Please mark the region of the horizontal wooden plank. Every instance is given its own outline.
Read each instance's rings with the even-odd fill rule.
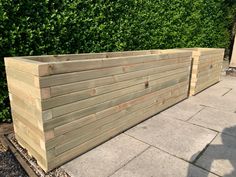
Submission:
[[[157,61],[163,59],[169,59],[173,57],[180,56],[182,57],[185,56],[191,57],[191,52],[174,52],[176,53],[155,54],[145,55],[141,55],[122,57],[108,58],[102,59],[98,59],[80,60],[66,61],[45,63],[45,65],[40,66],[44,68],[39,67],[39,72],[41,76],[45,75],[49,75],[65,73],[83,71],[88,70],[92,70],[101,68],[114,67],[118,66],[134,64],[148,62]],[[43,71],[44,72],[41,72],[41,68]]]
[[[137,71],[141,72],[141,70],[149,69],[153,68],[152,69],[163,66],[164,67],[171,67],[170,65],[175,66],[173,65],[184,63],[188,63],[190,67],[190,62],[189,58],[173,58],[175,59],[164,60],[164,59],[157,62],[148,62],[131,65],[122,66],[107,68],[105,68],[93,70],[78,72],[69,73],[57,75],[48,76],[44,77],[40,77],[40,87],[42,88],[52,86],[65,84],[82,81],[86,81],[91,79],[95,79],[105,77],[132,72]]]
[[[222,63],[223,61],[223,59],[210,58],[205,60],[200,60],[200,63],[199,61],[198,65],[203,66],[209,64],[218,63]]]
[[[209,48],[208,50],[204,49],[199,49],[200,53],[200,55],[210,55],[219,54],[224,55],[224,53],[225,49],[211,49]]]
[[[133,80],[129,80],[125,82],[114,84],[115,85],[104,86],[93,88],[87,90],[83,90],[78,92],[75,92],[67,94],[60,96],[55,97],[45,100],[42,101],[43,109],[49,109],[55,107],[82,100],[86,99],[103,94],[122,89],[132,86],[147,82],[148,81],[148,77],[140,77],[142,78],[137,78]]]
[[[146,88],[146,83],[144,83],[133,86],[123,89],[101,95],[84,100],[68,104],[56,107],[52,109],[53,115],[53,117],[56,117],[65,114],[70,113],[74,111],[77,111],[84,108],[100,103],[119,97],[123,95],[129,94],[129,96],[133,93],[144,90],[147,90],[147,93],[152,91],[152,89],[165,87],[166,86],[161,84],[168,81],[171,81],[172,86],[173,85],[179,82],[181,79],[185,80],[189,77],[188,73],[183,73],[171,77],[154,80],[149,82],[149,86],[150,87]]]
[[[205,75],[206,74],[217,71],[220,73],[221,71],[221,65],[219,64],[213,64],[213,65],[199,69],[198,72],[197,72],[193,74],[192,73],[192,78],[196,78],[195,80],[199,77],[201,77]]]
[[[196,94],[211,86],[216,83],[219,82],[219,77],[212,77],[210,80],[203,82],[195,87],[194,92],[194,94]]]
[[[86,99],[103,94],[127,88],[136,85],[152,81],[160,78],[188,72],[188,68],[183,68],[181,69],[176,71],[176,70],[148,76],[135,78],[136,79],[130,79],[126,81],[120,82],[116,82],[118,83],[97,87],[86,90],[81,91],[63,95],[45,100],[42,101],[43,110],[44,109],[48,109],[59,106],[78,101]]]
[[[196,86],[201,85],[203,83],[205,83],[209,81],[214,78],[218,78],[215,80],[219,81],[220,79],[218,72],[217,74],[212,74],[210,75],[209,73],[209,75],[198,79]]]
[[[134,99],[145,95],[159,90],[160,91],[169,87],[173,86],[179,82],[175,83],[176,81],[169,80],[164,83],[155,86],[155,87],[144,90],[138,92],[134,92],[130,94],[115,98],[116,99],[109,100],[103,103],[95,104],[95,105],[78,111],[72,112],[71,112],[68,114],[58,117],[52,119],[46,122],[45,121],[44,128],[45,130],[49,130],[53,128],[67,123],[78,119],[88,115],[96,113],[109,108]],[[183,81],[179,81],[180,84],[188,85],[188,81],[187,79]]]
[[[30,118],[32,117],[25,117],[23,116],[18,112],[13,109],[12,112],[12,117],[14,117],[14,124],[18,124],[18,122],[25,125],[26,128],[27,126],[27,129],[30,129],[32,134],[36,137],[34,138],[42,139],[40,140],[44,141],[44,131],[38,126],[38,122],[37,122],[33,119]]]
[[[218,76],[221,72],[221,67],[223,67],[219,64],[214,64],[216,65],[211,65],[213,66],[209,68],[204,70],[199,70],[198,75],[198,77],[201,77],[205,75],[206,74],[210,74],[212,72],[213,73],[217,73]]]
[[[221,67],[222,66],[222,62],[213,62],[211,63],[207,63],[203,65],[199,65],[199,67],[197,71],[199,72],[197,73],[199,73],[207,69],[210,69],[216,67]]]
[[[168,58],[174,58],[178,57],[176,58],[181,57],[187,57],[192,58],[192,51],[186,50],[167,49],[165,50],[159,50],[156,52],[152,52],[155,54],[159,54],[168,55]]]
[[[32,115],[32,116],[36,118],[36,117],[40,120],[42,110],[39,109],[39,105],[37,104],[40,104],[40,101],[35,100],[37,99],[32,99],[25,97],[21,97],[21,95],[17,95],[17,96],[11,93],[9,93],[10,101],[10,103],[16,105],[26,112],[27,112]]]
[[[39,80],[38,76],[36,76],[32,74],[22,71],[15,69],[10,68],[12,67],[5,67],[7,76],[19,81],[23,82],[34,87],[40,88],[39,87]]]
[[[68,54],[52,55],[46,55],[30,56],[12,57],[12,58],[16,59],[20,59],[31,60],[37,62],[45,62],[43,63],[66,61],[79,60],[105,58],[123,57],[130,56],[146,55],[153,54],[160,54],[160,51],[164,51],[166,53],[174,53],[172,52],[178,53],[179,56],[181,52],[182,57],[183,56],[186,56],[186,52],[178,50],[172,51],[174,50],[157,50],[153,49],[155,50],[147,50],[129,51],[123,51],[113,52],[95,53]]]
[[[73,54],[55,55],[49,55],[31,56],[27,56],[21,57],[30,60],[38,61],[43,62],[53,62],[68,61],[77,60],[96,59],[103,58],[122,57],[129,56],[146,55],[151,54],[155,51],[158,51],[156,50],[151,51],[149,50],[142,50],[138,51],[131,51],[113,52],[95,53],[91,53]]]
[[[145,55],[154,54],[155,51],[158,51],[156,50],[152,50],[154,51],[148,50],[142,50],[138,51],[129,51],[113,52],[107,52],[106,54],[106,58],[121,57],[130,56]]]
[[[5,59],[4,57],[5,65],[6,67],[10,67],[10,68],[26,72],[27,73],[29,73],[35,75],[39,75],[39,68],[38,66],[39,62],[27,60],[20,57],[16,58],[18,57],[6,57]]]
[[[4,58],[5,64],[5,66],[14,69],[28,73],[37,76],[41,76],[46,75],[48,74],[50,69],[47,64],[37,61],[30,60],[22,57],[6,57]]]
[[[55,62],[68,61],[79,60],[94,59],[105,58],[107,57],[106,53],[88,53],[84,54],[73,54],[57,55],[45,55],[35,56],[31,56],[23,57],[26,59],[42,62]]]
[[[197,78],[205,77],[213,74],[214,75],[218,75],[219,76],[221,72],[221,66],[217,65],[219,66],[213,66],[211,69],[211,67],[207,69],[203,70],[200,71],[197,76],[199,77]]]
[[[200,76],[195,80],[192,80],[196,82],[195,83],[191,85],[195,85],[196,86],[201,85],[201,83],[207,82],[207,81],[212,79],[213,78],[219,78],[217,79],[219,82],[220,76],[220,71],[218,70],[214,70],[210,71],[204,75]]]
[[[163,75],[167,73],[172,73],[176,71],[177,72],[184,69],[189,69],[189,63],[182,63],[174,65],[170,65],[166,67],[160,67],[144,70],[137,71],[123,74],[109,76],[96,79],[89,80],[78,82],[62,85],[56,86],[52,86],[50,89],[51,93],[50,93],[52,97],[61,95],[73,92],[78,91],[84,90],[92,88],[111,84],[116,84],[114,83],[125,81],[136,78],[150,75],[155,74]]]
[[[63,73],[77,72],[81,71],[92,70],[102,68],[108,68],[118,66],[133,64],[137,63],[141,63],[146,62],[143,60],[150,61],[154,61],[159,60],[162,58],[158,55],[146,55],[144,56],[138,56],[126,57],[122,57],[107,59],[98,59],[82,60],[70,61],[60,62],[56,62],[48,64],[47,63],[47,68],[48,72],[46,75],[60,74]]]
[[[134,92],[138,91],[143,90],[145,89],[145,85],[144,83],[140,83],[142,84],[135,85],[124,89],[118,90],[101,95],[95,96],[97,97],[92,97],[85,100],[78,101],[60,106],[56,107],[52,109],[53,115],[53,117],[60,115],[67,114],[67,113],[82,109],[93,105],[99,103],[101,103],[114,98],[124,95]],[[44,109],[47,109],[47,107],[44,107]]]
[[[129,101],[104,110],[88,116],[82,118],[74,121],[72,121],[66,124],[64,124],[54,129],[55,135],[56,136],[60,135],[78,128],[83,126],[96,120],[98,120],[104,117],[109,116],[125,109],[127,109],[132,106],[134,105],[143,107],[143,104],[146,104],[146,102],[150,102],[154,99],[155,101],[159,95],[163,94],[163,92],[164,91],[166,91],[164,93],[169,92],[171,93],[171,89],[176,89],[180,86],[178,85],[175,86],[177,87],[170,88],[163,90],[163,91],[159,91],[149,94],[143,96]],[[183,88],[189,89],[188,88],[188,86],[184,86],[186,85],[180,87],[183,91],[184,89]]]
[[[208,58],[210,59],[203,60],[199,60],[201,61],[197,64],[200,66],[204,66],[208,64],[221,63],[223,63],[223,58],[222,60],[220,59]]]
[[[50,98],[50,88],[42,88],[40,89],[26,83],[22,81],[16,79],[8,75],[7,78],[8,89],[12,94],[21,96],[22,98],[26,98],[31,100],[35,100],[39,102],[41,102],[38,100]],[[41,105],[39,103],[39,109],[41,109]]]
[[[35,114],[30,111],[26,109],[22,106],[18,104],[16,104],[13,102],[11,102],[11,111],[14,112],[18,113],[20,115],[25,118],[31,123],[36,126],[37,126],[37,128],[43,131],[43,125],[42,121],[43,121],[40,115],[40,112],[39,114]],[[14,125],[14,120],[13,123]]]

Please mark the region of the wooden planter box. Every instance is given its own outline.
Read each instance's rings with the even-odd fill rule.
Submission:
[[[220,81],[221,72],[222,70],[222,66],[224,55],[224,49],[206,48],[196,48],[194,49],[188,49],[192,51],[193,51],[193,55],[192,72],[191,77],[190,92],[190,96],[198,93],[209,87],[214,84]]]
[[[192,51],[185,51],[152,50],[150,51],[120,52],[47,56],[21,57],[5,58],[7,77],[13,121],[16,139],[23,147],[27,149],[29,154],[33,156],[44,170],[48,171],[85,152],[127,129],[174,104],[188,97],[188,94]]]

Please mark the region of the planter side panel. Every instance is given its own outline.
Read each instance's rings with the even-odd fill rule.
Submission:
[[[91,60],[83,61],[78,64],[74,65],[70,62],[66,64],[58,63],[54,63],[53,69],[47,74],[39,78],[39,85],[41,88],[50,87],[50,97],[42,100],[42,110],[53,116],[47,119],[44,119],[43,126],[45,132],[50,132],[46,140],[45,144],[47,156],[48,171],[85,152],[144,120],[155,114],[188,97],[189,82],[191,61],[191,52],[173,53],[132,57],[126,57],[118,59],[96,60]]]
[[[37,65],[29,62],[29,63],[19,59],[10,58],[6,58],[5,60],[7,80],[10,99],[11,110],[13,121],[15,136],[18,142],[22,147],[26,148],[29,154],[34,157],[43,168],[47,168],[46,156],[45,141],[45,133],[43,129],[42,112],[41,105],[42,89],[38,88],[39,78],[34,74],[37,73]]]
[[[192,71],[191,80],[190,91],[190,95],[194,95],[200,92],[214,84],[220,81],[221,72],[224,54],[224,49],[200,49],[197,51],[193,51],[193,60]]]

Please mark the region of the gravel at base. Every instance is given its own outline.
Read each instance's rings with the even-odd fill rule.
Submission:
[[[0,177],[28,177],[27,173],[24,170],[11,152],[4,147],[0,138]],[[34,160],[28,156],[27,151],[25,150],[21,147],[20,146],[15,139],[13,134],[11,132],[13,131],[12,124],[5,124],[7,123],[1,124],[0,122],[0,135],[7,134],[9,135],[6,137],[10,137],[12,138],[7,138],[17,146],[21,153],[28,157],[27,160],[33,162],[34,162]],[[37,169],[33,169],[36,171],[41,171],[43,173],[44,174],[39,176],[41,177],[70,177],[62,168],[58,168],[46,174],[43,172],[42,171],[42,170],[35,162],[35,165]]]
[[[25,149],[20,146],[15,138],[13,133],[9,133],[7,137],[8,139],[18,151],[30,165],[29,165],[36,173],[39,177],[71,177],[61,168],[60,167],[53,170],[47,173],[45,173],[37,163],[35,159],[29,156],[26,149]]]
[[[0,139],[0,177],[28,177],[28,176],[18,162],[15,158],[13,154],[10,151],[6,150],[4,146],[2,144]]]

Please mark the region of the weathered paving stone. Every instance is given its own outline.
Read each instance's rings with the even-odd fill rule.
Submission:
[[[235,112],[236,110],[236,98],[235,100],[236,94],[236,78],[233,78],[223,77],[223,80],[220,82],[207,89],[200,93],[195,96],[189,98],[189,100],[190,100],[196,104],[203,105],[225,111],[231,112]]]
[[[231,90],[231,88],[220,85],[219,84],[219,83],[216,84],[206,89],[198,94],[197,95],[198,97],[202,97],[202,96],[206,97],[211,96],[217,97],[221,97]]]
[[[225,111],[232,112],[232,113],[236,111],[236,101],[235,97],[236,95],[233,97],[220,96],[206,95],[207,96],[197,95],[190,98],[190,99],[197,104],[207,106],[205,107],[210,107],[221,110]]]
[[[77,158],[62,166],[67,173],[73,177],[106,177],[113,173],[133,158],[145,150],[148,146],[148,145],[132,138],[124,134],[122,134],[88,152]]]
[[[236,92],[236,78],[231,78],[233,77],[227,78],[229,77],[223,77],[223,80],[220,82],[207,89],[200,93],[195,96],[189,98],[189,100],[190,100],[196,104],[203,105],[215,108],[221,110],[225,111],[234,112],[236,111],[236,98],[235,100]]]
[[[236,77],[232,77],[226,76],[227,77],[222,77],[222,78],[218,85],[219,85],[223,87],[234,88],[236,89]]]
[[[185,100],[168,109],[162,112],[161,114],[167,115],[167,116],[186,121],[187,120],[193,116],[205,107],[196,104],[188,100]]]
[[[190,121],[192,123],[203,126],[204,127],[228,134],[235,136],[236,136],[236,127],[235,129],[227,128],[235,125],[236,125],[236,114],[234,113],[227,112],[218,110],[213,108],[206,107],[192,118]]]
[[[167,116],[159,114],[148,120],[127,131],[126,134],[127,134],[140,140],[163,150],[171,154],[189,161],[193,161],[196,157],[198,153],[206,147],[206,145],[210,143],[217,133],[208,129],[193,125],[186,122],[171,118]]]
[[[236,138],[232,136],[223,134],[219,134],[209,146],[199,159],[197,160],[196,164],[201,167],[221,176],[228,177],[235,177],[236,175]],[[232,129],[236,129],[236,127],[231,127]]]
[[[236,96],[236,88],[233,89],[228,92],[226,92],[228,93],[224,95],[224,99],[227,99],[231,102],[235,104],[233,105],[236,109],[236,98],[235,100]]]
[[[161,151],[153,147],[151,147],[139,156],[130,162],[125,166],[119,170],[114,174],[110,177],[216,177],[216,176],[186,162]]]

